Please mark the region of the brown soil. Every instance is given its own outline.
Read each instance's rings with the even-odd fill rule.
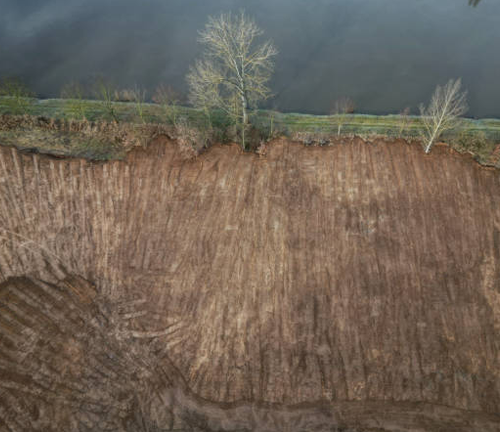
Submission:
[[[11,148],[0,148],[0,281],[6,281],[0,289],[0,318],[9,322],[27,306],[9,306],[13,280],[26,292],[51,279],[62,293],[69,274],[78,275],[97,286],[99,308],[80,306],[80,296],[71,310],[87,314],[80,321],[94,321],[108,339],[88,337],[61,360],[66,368],[72,363],[100,370],[87,346],[106,352],[107,341],[124,357],[123,340],[132,347],[129,362],[122,362],[125,390],[103,394],[94,380],[67,381],[95,390],[99,406],[108,406],[124,392],[140,395],[155,381],[162,391],[173,388],[182,428],[204,427],[216,430],[312,430],[407,431],[500,431],[500,172],[484,168],[440,145],[428,157],[416,146],[381,141],[312,148],[278,140],[267,147],[265,157],[241,153],[237,147],[215,146],[193,161],[184,161],[176,145],[159,138],[145,150],[135,149],[125,162],[99,164],[78,160],[55,160],[37,155],[24,155]],[[50,418],[49,408],[35,414],[11,406],[30,390],[41,399],[67,376],[81,376],[74,372],[48,374],[45,390],[32,390],[37,381],[33,359],[50,357],[57,348],[47,349],[52,333],[41,324],[56,320],[64,330],[71,314],[61,304],[59,318],[50,318],[56,310],[47,299],[28,308],[35,318],[22,323],[21,331],[11,338],[0,321],[0,344],[13,341],[11,360],[24,375],[23,388],[9,386],[7,379],[0,379],[0,430],[20,430],[37,416]],[[126,417],[138,412],[131,398],[120,413],[86,415],[90,430],[99,430],[98,419]],[[141,380],[131,372],[143,351],[152,358],[149,378]],[[120,304],[136,304],[118,324],[99,324],[99,313],[112,323]],[[159,417],[150,412],[174,412],[153,396],[146,408],[148,418]],[[63,338],[82,338],[83,329],[69,324]],[[108,421],[125,430],[138,423]],[[3,377],[14,373],[3,358]],[[28,274],[37,279],[22,279],[9,278]]]

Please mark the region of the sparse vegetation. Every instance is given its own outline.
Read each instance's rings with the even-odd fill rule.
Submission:
[[[115,107],[113,103],[116,101],[117,90],[116,90],[114,85],[109,81],[102,77],[98,77],[94,84],[94,95],[96,99],[101,101],[108,120],[112,120],[118,123],[118,118],[115,111]]]
[[[484,165],[491,165],[495,166],[496,161],[492,160],[492,156],[498,144],[494,141],[488,138],[484,132],[471,132],[470,129],[465,129],[450,140],[450,145],[455,149],[461,153],[467,153],[472,155],[480,163]]]
[[[194,159],[197,155],[197,151],[207,146],[208,141],[208,137],[199,129],[192,127],[185,118],[180,118],[175,127],[175,137],[177,140],[182,157],[187,160]]]
[[[407,132],[410,122],[410,109],[411,108],[407,107],[405,109],[400,112],[400,120],[398,136],[399,138],[403,138]]]
[[[198,150],[215,142],[223,143],[234,142],[236,131],[234,123],[222,110],[210,110],[210,122],[203,111],[176,104],[169,105],[167,98],[164,107],[158,103],[143,103],[143,123],[134,125],[131,121],[137,120],[137,109],[134,103],[110,101],[113,111],[120,123],[133,128],[150,127],[155,123],[157,128],[169,131],[169,136],[176,136],[175,127],[168,118],[175,119],[175,123],[182,119],[181,131],[188,127],[197,131],[192,133],[198,136],[196,146]],[[248,149],[256,150],[263,142],[282,136],[286,136],[309,145],[329,145],[338,142],[338,125],[332,123],[331,116],[285,113],[263,110],[253,110],[251,114],[251,127],[248,136]],[[422,119],[418,116],[406,115],[404,111],[399,115],[380,116],[355,114],[348,115],[342,126],[341,136],[347,138],[357,135],[368,139],[376,137],[403,137],[409,141],[417,139],[421,135],[423,128]],[[103,145],[104,149],[101,153],[97,152],[99,139],[93,141],[94,144],[77,139],[77,143],[63,145],[61,141],[71,139],[67,136],[57,138],[54,131],[49,133],[29,132],[29,126],[23,126],[27,136],[23,138],[21,131],[6,131],[0,124],[0,136],[5,144],[15,144],[15,139],[19,140],[18,148],[28,148],[55,154],[83,155],[75,150],[89,147],[85,157],[100,159],[122,157],[122,153],[110,149],[109,144]],[[42,117],[62,121],[81,120],[77,112],[83,112],[89,123],[99,124],[111,121],[115,123],[102,101],[93,100],[35,99],[29,97],[26,101],[26,113],[35,118]],[[472,137],[474,144],[469,145],[467,152],[475,152],[475,158],[482,163],[488,160],[487,153],[495,144],[500,142],[500,120],[491,119],[475,120],[462,118],[461,123],[463,128],[446,130],[441,137],[458,150],[463,149],[468,137]],[[0,97],[0,114],[15,114],[10,98]],[[71,102],[75,103],[74,108],[69,109]],[[119,95],[127,96],[122,91]]]
[[[130,92],[132,99],[133,103],[134,102],[138,117],[142,123],[146,123],[144,116],[144,106],[146,98],[146,92],[143,88],[135,87],[134,89],[130,91]]]
[[[307,132],[304,131],[300,132],[295,132],[291,135],[292,140],[300,142],[307,146],[323,146],[328,145],[332,143],[332,135],[327,133],[316,131],[318,132]]]
[[[122,159],[131,148],[138,146],[144,146],[155,137],[161,134],[171,136],[173,131],[163,126],[151,124],[141,125],[111,122],[96,122],[73,120],[61,120],[42,117],[1,115],[0,120],[0,139],[3,144],[15,146],[19,149],[47,153],[60,156],[67,156],[82,157],[93,160]]]
[[[134,94],[134,89],[121,89],[119,90],[115,90],[114,95],[114,100],[117,102],[134,102],[135,95]]]
[[[157,104],[161,106],[163,112],[164,120],[165,121],[175,126],[179,111],[178,105],[179,105],[180,98],[176,91],[169,86],[162,84],[157,87],[153,96],[153,101]]]
[[[337,135],[340,136],[342,127],[346,121],[348,115],[353,113],[355,109],[355,105],[352,99],[344,97],[339,99],[340,100],[335,101],[334,106],[332,110],[332,122],[337,128]]]
[[[25,114],[31,101],[35,96],[35,95],[22,80],[16,77],[9,77],[0,81],[0,96],[4,96],[4,103],[8,106],[11,113],[14,114]]]
[[[69,117],[72,118],[83,120],[87,119],[87,111],[88,107],[85,101],[85,92],[83,87],[78,81],[73,81],[63,86],[61,93],[61,98],[65,100],[65,108]]]

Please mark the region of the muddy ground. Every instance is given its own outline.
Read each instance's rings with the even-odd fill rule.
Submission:
[[[135,149],[124,162],[94,163],[74,159],[60,160],[0,147],[0,332],[7,355],[0,357],[0,430],[29,430],[51,415],[49,409],[34,411],[11,408],[40,381],[35,363],[60,351],[50,347],[51,334],[42,323],[52,320],[61,331],[60,341],[82,339],[80,350],[70,350],[31,401],[35,404],[66,379],[83,393],[95,392],[95,404],[105,407],[121,397],[123,411],[82,416],[77,426],[87,422],[89,430],[99,430],[99,419],[109,415],[116,430],[142,430],[136,414],[141,411],[156,427],[225,430],[276,430],[443,431],[500,430],[500,171],[484,168],[442,145],[426,156],[418,146],[397,142],[365,142],[359,139],[329,147],[308,147],[280,140],[270,144],[264,157],[242,153],[237,146],[215,146],[193,161],[184,161],[175,145],[161,137],[144,149]],[[83,378],[65,364],[96,365],[92,358],[104,355],[109,344],[122,357],[128,345],[135,357],[119,364],[129,387],[104,394],[95,380]],[[53,307],[47,298],[30,305],[23,295],[46,283],[64,293],[64,281],[76,279],[97,297],[83,306],[81,296]],[[140,396],[155,386],[169,393],[180,414],[161,398]],[[92,322],[104,336],[88,336],[82,322]],[[23,386],[10,384],[13,364],[23,377]],[[153,366],[133,366],[145,355]],[[180,426],[157,414],[171,412]],[[138,411],[133,396],[148,403]],[[88,411],[77,403],[67,413]],[[129,371],[148,371],[146,379]],[[68,318],[80,324],[66,325]]]

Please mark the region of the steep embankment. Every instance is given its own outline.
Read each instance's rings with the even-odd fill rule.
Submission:
[[[36,155],[23,155],[11,148],[0,148],[0,279],[27,274],[49,278],[48,265],[92,281],[111,303],[138,300],[144,307],[126,319],[129,336],[140,341],[156,341],[192,392],[213,402],[275,402],[288,405],[321,401],[334,409],[351,400],[342,421],[333,415],[330,424],[366,427],[371,423],[356,423],[356,419],[376,419],[381,430],[395,430],[411,423],[397,423],[389,412],[405,412],[421,428],[455,427],[463,431],[500,426],[500,355],[500,175],[440,146],[426,157],[419,148],[400,143],[354,141],[349,144],[323,148],[309,148],[286,142],[271,143],[264,158],[242,153],[235,147],[214,147],[195,161],[184,162],[172,144],[160,138],[145,150],[135,149],[125,162],[94,164],[79,160],[56,160]],[[468,411],[460,421],[458,412],[437,414],[442,406]],[[417,412],[430,413],[437,409],[433,422],[415,417]]]

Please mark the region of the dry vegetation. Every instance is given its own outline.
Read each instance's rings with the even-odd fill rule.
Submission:
[[[108,122],[91,122],[87,120],[61,120],[42,117],[0,115],[0,138],[3,145],[10,145],[22,150],[26,150],[60,156],[83,157],[90,160],[99,160],[122,159],[133,147],[144,147],[158,136],[173,137],[182,149],[183,153],[187,159],[196,157],[198,151],[209,143],[211,138],[209,134],[202,134],[200,130],[190,127],[186,121],[179,121],[175,127],[156,124],[139,124]]]
[[[20,154],[13,148],[0,147],[0,281],[0,343],[2,382],[0,389],[0,430],[29,430],[29,425],[53,417],[65,431],[78,429],[62,417],[80,419],[95,430],[100,421],[119,422],[131,415],[150,427],[170,425],[196,430],[281,430],[299,425],[316,430],[370,430],[375,421],[380,431],[413,429],[494,432],[500,426],[500,343],[500,238],[499,171],[481,168],[470,159],[439,145],[427,156],[417,144],[351,139],[340,145],[308,148],[282,140],[261,147],[262,158],[244,153],[236,146],[213,146],[198,158],[186,162],[182,149],[162,136],[145,149],[133,149],[124,161],[95,164],[84,160],[55,160],[39,155]],[[93,282],[106,310],[96,316],[94,307],[83,305],[89,287],[79,280],[70,284],[79,295],[67,303],[68,286],[36,288],[42,281],[64,280],[69,273]],[[23,395],[43,386],[57,389],[66,382],[66,400],[79,397],[80,403],[62,405],[42,389],[39,411],[23,411]],[[142,353],[153,364],[144,380],[136,378]],[[43,361],[61,366],[42,377],[33,373]],[[109,323],[122,313],[126,321],[116,334]],[[80,321],[96,326],[86,339]],[[111,378],[91,380],[100,367]],[[130,351],[129,361],[112,360],[104,354],[110,351],[116,360]],[[135,384],[152,382],[159,375],[159,389]],[[13,283],[12,276],[32,275],[33,279]],[[81,396],[86,385],[93,386],[92,396]],[[122,336],[127,348],[114,350]],[[278,402],[273,409],[259,403]],[[170,410],[172,399],[178,408]]]

